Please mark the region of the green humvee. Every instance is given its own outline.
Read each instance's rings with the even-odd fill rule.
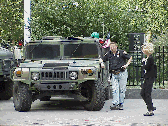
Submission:
[[[7,100],[11,98],[12,97],[12,93],[13,83],[10,78],[10,70],[11,70],[13,66],[12,64],[14,63],[13,54],[10,50],[5,48],[6,47],[1,46],[0,49],[0,100]]]
[[[14,106],[16,111],[29,111],[31,107],[32,102],[38,99],[45,101],[49,100],[53,96],[66,96],[80,101],[86,110],[93,111],[98,111],[102,109],[104,105],[105,100],[109,99],[109,89],[110,87],[108,81],[108,66],[106,63],[105,68],[101,68],[101,64],[99,63],[99,59],[102,55],[102,50],[101,46],[97,40],[92,38],[74,38],[70,37],[66,38],[60,37],[53,37],[49,36],[47,37],[43,37],[43,39],[29,42],[25,47],[25,58],[24,62],[20,64],[20,66],[15,68],[14,72],[12,74],[12,80],[14,81],[13,92],[13,98]]]

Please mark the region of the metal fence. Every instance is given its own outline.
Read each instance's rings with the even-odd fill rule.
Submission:
[[[155,52],[152,54],[154,58],[155,63],[157,66],[157,77],[154,84],[156,85],[154,86],[165,86],[165,82],[168,82],[168,46],[164,46],[162,47],[158,46],[160,47],[155,48]],[[128,81],[127,86],[139,86],[142,82],[143,84],[143,76],[142,63],[142,59],[144,56],[141,51],[135,51],[133,52],[129,52],[129,54],[133,56],[133,60],[131,64],[128,69]]]

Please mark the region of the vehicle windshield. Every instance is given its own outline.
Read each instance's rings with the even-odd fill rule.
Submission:
[[[67,58],[98,58],[98,50],[96,44],[90,43],[91,44],[87,43],[82,43],[80,44],[65,44],[64,47],[64,57]]]
[[[60,57],[60,45],[56,45],[42,44],[39,44],[35,45],[28,45],[26,46],[25,57],[27,59],[31,59],[35,60],[42,59],[48,60],[57,59]]]

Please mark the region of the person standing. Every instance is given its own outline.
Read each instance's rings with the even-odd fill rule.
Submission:
[[[153,45],[152,43],[147,43],[142,46],[142,51],[147,57],[148,58],[144,58],[142,61],[144,64],[144,73],[145,71],[144,78],[144,84],[142,84],[142,88],[140,94],[147,106],[148,112],[143,115],[146,116],[152,116],[154,115],[153,111],[156,110],[156,107],[153,107],[153,105],[151,95],[153,84],[156,77],[157,71],[156,73],[156,69],[154,63],[154,59],[152,55],[150,55],[154,52]]]
[[[124,102],[126,87],[128,74],[127,69],[126,69],[131,62],[132,58],[132,56],[128,55],[126,51],[117,49],[119,48],[116,42],[111,42],[110,45],[110,50],[104,55],[102,59],[100,59],[102,69],[103,68],[105,67],[103,62],[109,61],[109,72],[111,76],[112,93],[113,95],[112,106],[110,106],[110,109],[113,110],[123,110],[123,106]],[[126,62],[127,58],[129,60]]]

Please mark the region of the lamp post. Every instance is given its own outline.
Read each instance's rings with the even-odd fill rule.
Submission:
[[[31,40],[30,22],[30,21],[31,7],[30,9],[31,0],[24,0],[24,47],[26,44],[27,43]]]

